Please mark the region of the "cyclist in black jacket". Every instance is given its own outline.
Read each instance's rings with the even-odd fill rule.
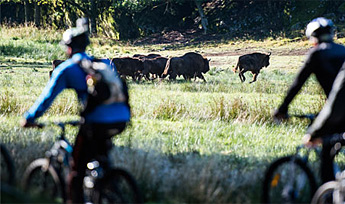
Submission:
[[[321,156],[321,178],[323,183],[336,179],[334,177],[333,162],[335,154],[332,150],[339,150],[340,146],[345,146],[345,63],[344,63],[335,80],[331,91],[325,105],[311,126],[307,129],[307,134],[304,138],[304,142],[308,145],[315,145],[319,143],[323,143],[323,146]],[[338,142],[338,146],[337,149],[333,149],[334,145],[327,143],[329,142],[323,141],[323,140],[328,140],[332,139]]]
[[[324,91],[328,98],[335,78],[345,59],[345,47],[341,45],[337,44],[333,42],[333,24],[331,20],[321,17],[319,17],[311,21],[307,26],[306,35],[309,39],[315,46],[309,51],[308,56],[304,64],[301,68],[295,79],[295,80],[289,89],[285,98],[283,102],[280,107],[276,110],[274,114],[274,118],[279,120],[287,118],[288,114],[288,106],[299,91],[302,87],[311,74],[315,74],[317,79]]]

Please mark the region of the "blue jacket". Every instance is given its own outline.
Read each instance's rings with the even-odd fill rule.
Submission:
[[[78,99],[83,104],[86,100],[87,96],[86,73],[82,69],[77,62],[85,58],[90,59],[92,58],[85,53],[76,53],[72,57],[61,64],[54,70],[51,78],[41,94],[34,104],[24,115],[24,116],[28,122],[32,122],[43,114],[48,108],[52,103],[56,96],[63,90],[67,88],[75,89]],[[108,123],[125,122],[129,121],[130,117],[130,111],[128,107],[125,103],[115,103],[111,104],[103,104],[98,106],[90,113],[85,116],[85,123]],[[110,64],[110,60],[105,60],[106,62]]]

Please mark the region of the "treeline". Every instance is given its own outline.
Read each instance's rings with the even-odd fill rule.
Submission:
[[[257,35],[264,36],[280,35],[291,36],[300,35],[307,22],[313,18],[320,16],[328,17],[333,20],[339,29],[345,28],[345,1],[335,0],[292,0],[288,1],[272,0],[0,0],[0,23],[9,25],[18,24],[33,24],[39,27],[52,27],[56,29],[65,29],[74,25],[76,18],[83,16],[88,17],[90,21],[90,30],[95,35],[101,35],[122,40],[133,39],[151,34],[174,30],[184,31],[188,30],[201,31],[205,33],[225,33],[231,36]]]

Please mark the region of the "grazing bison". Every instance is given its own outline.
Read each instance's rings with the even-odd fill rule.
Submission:
[[[147,80],[152,80],[158,77],[160,77],[161,79],[162,74],[164,71],[168,58],[162,57],[158,57],[154,58],[150,58],[142,59],[141,60],[143,63],[143,69],[142,74]],[[150,76],[150,74],[154,76],[154,78],[150,79],[149,74]]]
[[[136,81],[143,70],[143,63],[137,58],[125,57],[121,57],[123,58],[114,58],[113,57],[112,62],[115,66],[120,76],[125,78],[127,76],[131,76],[133,81]]]
[[[52,73],[56,67],[60,65],[61,63],[65,61],[66,60],[55,60],[52,62],[52,67],[54,68],[50,71],[49,72],[49,77],[51,77]]]
[[[194,77],[196,79],[198,77],[202,79],[206,82],[206,81],[202,73],[206,73],[209,69],[209,60],[206,58],[202,57],[202,55],[192,52],[188,52],[190,53],[187,53],[181,57],[173,57],[168,59],[170,60],[167,61],[165,69],[162,75],[163,79],[164,78],[169,74],[169,78],[175,80],[177,76],[181,76],[181,75],[185,78],[183,79],[189,80]]]
[[[233,70],[235,73],[239,68],[239,76],[241,81],[244,82],[246,78],[245,79],[244,73],[250,70],[253,74],[253,80],[249,83],[255,82],[260,71],[263,67],[265,67],[269,66],[269,60],[271,53],[266,54],[262,53],[251,53],[253,54],[249,54],[243,55],[239,57],[238,62],[236,66]]]

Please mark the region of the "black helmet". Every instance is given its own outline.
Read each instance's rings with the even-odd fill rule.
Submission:
[[[307,25],[306,34],[306,35],[308,38],[313,37],[320,39],[321,38],[331,38],[332,40],[333,34],[333,22],[330,20],[323,17],[319,17],[314,19]]]
[[[90,42],[89,43],[88,30],[88,20],[85,18],[79,18],[76,23],[77,23],[77,26],[66,30],[63,34],[63,38],[61,42],[59,42],[63,45],[71,47],[80,48],[85,48]]]

